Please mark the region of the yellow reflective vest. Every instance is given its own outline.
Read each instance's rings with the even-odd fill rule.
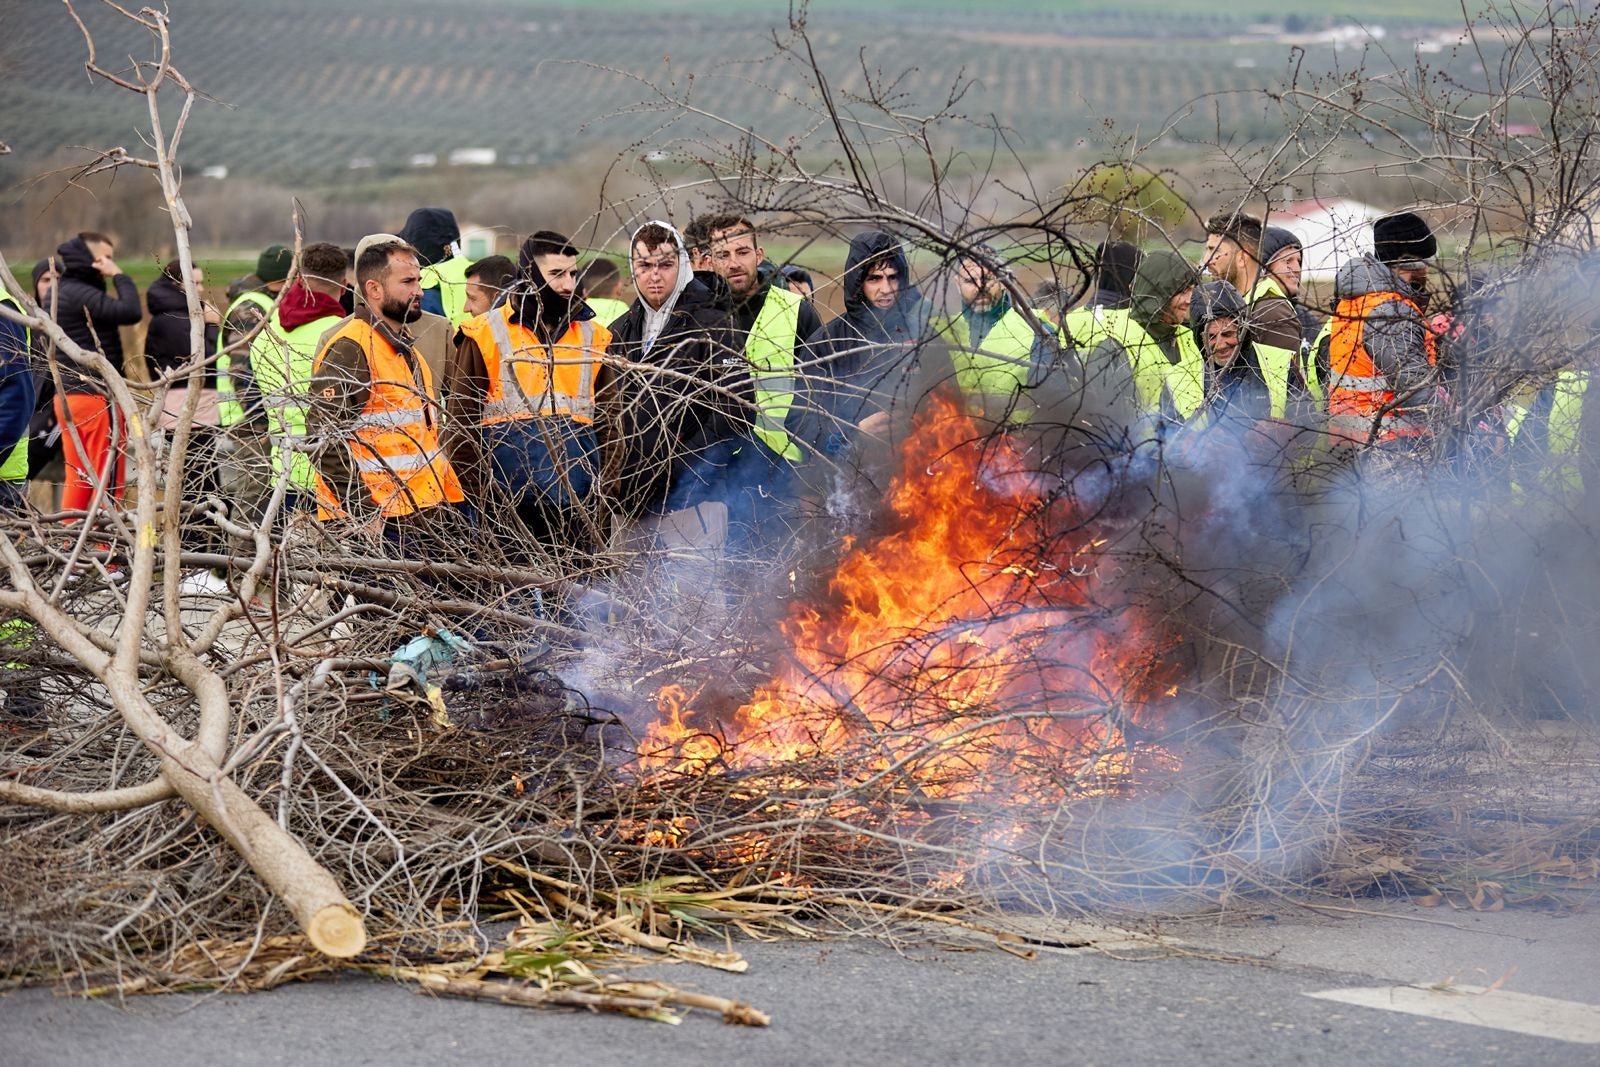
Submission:
[[[803,453],[788,435],[785,424],[795,399],[795,374],[799,316],[803,297],[776,286],[770,287],[749,333],[744,351],[751,368],[755,394],[754,434],[771,451],[793,462],[801,461]]]

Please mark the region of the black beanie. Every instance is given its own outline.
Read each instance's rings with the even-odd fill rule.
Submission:
[[[1403,212],[1378,218],[1373,224],[1375,259],[1390,265],[1431,260],[1437,254],[1437,242],[1426,222],[1415,213]]]
[[[1264,227],[1260,259],[1263,264],[1268,264],[1284,249],[1292,247],[1303,251],[1303,245],[1299,237],[1286,228],[1274,226]]]
[[[265,249],[258,258],[256,269],[256,277],[263,283],[285,280],[288,276],[293,258],[292,250],[281,244],[274,244]]]

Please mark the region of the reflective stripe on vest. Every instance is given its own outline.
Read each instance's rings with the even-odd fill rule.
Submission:
[[[306,403],[312,368],[322,334],[340,320],[333,316],[324,316],[284,333],[279,312],[274,309],[268,326],[257,336],[250,349],[253,374],[266,411],[274,475],[281,475],[286,465],[290,472],[289,483],[298,490],[309,492],[315,490],[315,471],[310,457],[299,447],[306,437]]]
[[[28,432],[25,420],[23,432],[18,441],[12,446],[3,463],[0,463],[0,480],[11,482],[24,482],[28,476]],[[0,290],[0,304],[7,304],[20,313],[25,312],[20,303],[1,287]],[[31,328],[23,325],[25,350],[20,357],[26,362],[27,351],[31,349]],[[33,413],[29,412],[30,419]]]
[[[443,311],[453,330],[459,329],[468,317],[465,312],[466,288],[466,270],[472,263],[465,257],[457,255],[433,265],[422,267],[420,272],[422,289],[438,288]]]
[[[795,375],[795,350],[798,340],[798,319],[803,297],[771,285],[747,337],[744,352],[753,373],[755,408],[754,433],[771,451],[793,462],[800,462],[804,455],[790,438],[785,427],[787,416],[794,403]]]
[[[534,333],[522,325],[509,323],[510,306],[501,306],[465,322],[460,332],[478,346],[489,380],[482,404],[480,424],[485,426],[512,420],[561,415],[582,423],[592,423],[594,384],[600,356],[609,343],[610,332],[590,319],[571,324],[566,334],[553,345],[545,345]]]
[[[1174,342],[1180,355],[1177,363],[1172,362],[1156,340],[1138,323],[1129,316],[1123,316],[1119,324],[1121,332],[1117,339],[1127,354],[1131,364],[1137,407],[1141,414],[1152,415],[1159,413],[1163,393],[1168,398],[1179,419],[1188,419],[1203,407],[1205,396],[1204,357],[1186,324],[1175,327]]]
[[[439,444],[436,396],[427,362],[418,356],[414,365],[390,345],[372,324],[352,317],[327,339],[319,351],[312,370],[314,375],[330,347],[342,339],[350,339],[362,349],[370,372],[367,404],[354,420],[346,443],[350,450],[352,462],[378,511],[385,517],[399,517],[446,502],[461,502],[464,498],[460,484]],[[315,477],[319,519],[342,517],[346,512],[320,473]]]
[[[1374,423],[1382,416],[1375,440],[1381,441],[1425,435],[1428,431],[1416,411],[1392,407],[1396,398],[1388,378],[1376,368],[1364,344],[1364,331],[1371,313],[1385,303],[1398,302],[1415,312],[1421,323],[1421,310],[1412,299],[1399,292],[1375,292],[1340,300],[1326,328],[1330,337],[1329,429],[1334,435],[1363,443],[1373,436]],[[1436,338],[1423,322],[1426,357],[1431,367],[1436,361]]]
[[[243,422],[245,415],[243,404],[239,401],[230,373],[232,356],[226,350],[225,338],[227,333],[226,324],[236,310],[244,304],[256,304],[269,316],[275,308],[275,299],[265,292],[257,290],[244,293],[229,306],[222,319],[224,326],[219,330],[216,347],[216,388],[218,395],[218,416],[220,426],[227,427]]]

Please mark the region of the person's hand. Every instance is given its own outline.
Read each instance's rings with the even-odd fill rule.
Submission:
[[[208,302],[202,303],[202,310],[204,322],[209,325],[218,325],[221,320],[221,316],[216,306]]]
[[[112,277],[123,273],[110,255],[103,255],[94,260],[93,265],[104,277]]]
[[[887,412],[879,411],[858,422],[858,427],[863,433],[876,436],[880,436],[888,430],[890,423],[890,417]]]

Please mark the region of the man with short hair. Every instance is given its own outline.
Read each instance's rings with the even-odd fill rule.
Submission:
[[[465,270],[466,295],[464,311],[468,318],[486,313],[502,295],[517,279],[517,266],[510,258],[502,255],[492,255],[471,263]]]
[[[579,281],[580,289],[589,306],[595,313],[599,322],[608,326],[627,312],[628,304],[623,295],[621,270],[613,260],[604,256],[596,256],[581,268]]]
[[[1286,418],[1292,371],[1292,354],[1273,346],[1256,346],[1251,336],[1248,308],[1241,294],[1227,281],[1211,280],[1195,287],[1191,296],[1187,322],[1204,361],[1205,407],[1209,418],[1248,422]]]
[[[250,361],[267,416],[273,479],[289,475],[285,511],[299,503],[310,503],[316,492],[315,470],[306,447],[306,415],[313,363],[323,335],[345,316],[340,303],[348,262],[344,249],[325,241],[303,247],[297,281],[284,290],[265,328],[257,335],[250,349]]]
[[[1265,270],[1262,255],[1264,230],[1260,219],[1235,211],[1222,211],[1208,218],[1205,269],[1213,278],[1228,281],[1245,297],[1250,316],[1250,331],[1257,344],[1271,345],[1291,352],[1298,351],[1302,341],[1302,330],[1292,302],[1271,273]]]
[[[460,483],[440,444],[440,404],[430,368],[417,350],[410,326],[421,318],[421,268],[415,248],[395,239],[358,244],[356,275],[362,301],[355,312],[325,336],[313,362],[309,393],[308,430],[325,437],[314,479],[319,521],[348,518],[380,521],[386,536],[396,536],[437,510],[465,501]]]
[[[721,476],[728,495],[730,522],[755,539],[787,503],[791,465],[800,463],[804,455],[789,433],[788,418],[797,405],[800,342],[823,328],[814,306],[762,273],[766,255],[752,222],[738,215],[716,215],[704,221],[707,246],[706,264],[726,283],[735,338],[748,361],[756,392],[751,443],[732,448]]]
[[[1015,305],[1001,275],[1005,269],[992,249],[980,247],[961,253],[955,263],[960,312],[934,323],[935,332],[949,345],[955,383],[963,397],[969,413],[994,423],[1022,423],[1031,416],[1025,393],[1037,384],[1050,362],[1046,341]],[[1053,327],[1041,318],[1040,322],[1053,332]]]
[[[523,242],[518,258],[519,280],[502,304],[462,324],[443,384],[451,427],[446,439],[453,464],[474,499],[482,494],[481,478],[490,477],[511,497],[520,518],[538,541],[578,541],[585,532],[575,512],[587,502],[599,467],[593,397],[604,379],[604,356],[612,335],[578,293],[577,250],[563,234],[539,230]]]
[[[624,517],[692,509],[701,516],[701,504],[717,504],[715,469],[708,470],[708,453],[723,454],[749,434],[753,391],[749,367],[732,330],[725,282],[715,273],[693,271],[686,241],[669,223],[653,220],[636,229],[630,240],[630,264],[637,296],[626,315],[612,323],[611,353],[619,370],[596,393],[603,416],[601,444],[607,494]],[[726,507],[718,521],[703,515],[709,541],[719,542],[726,532]]]

